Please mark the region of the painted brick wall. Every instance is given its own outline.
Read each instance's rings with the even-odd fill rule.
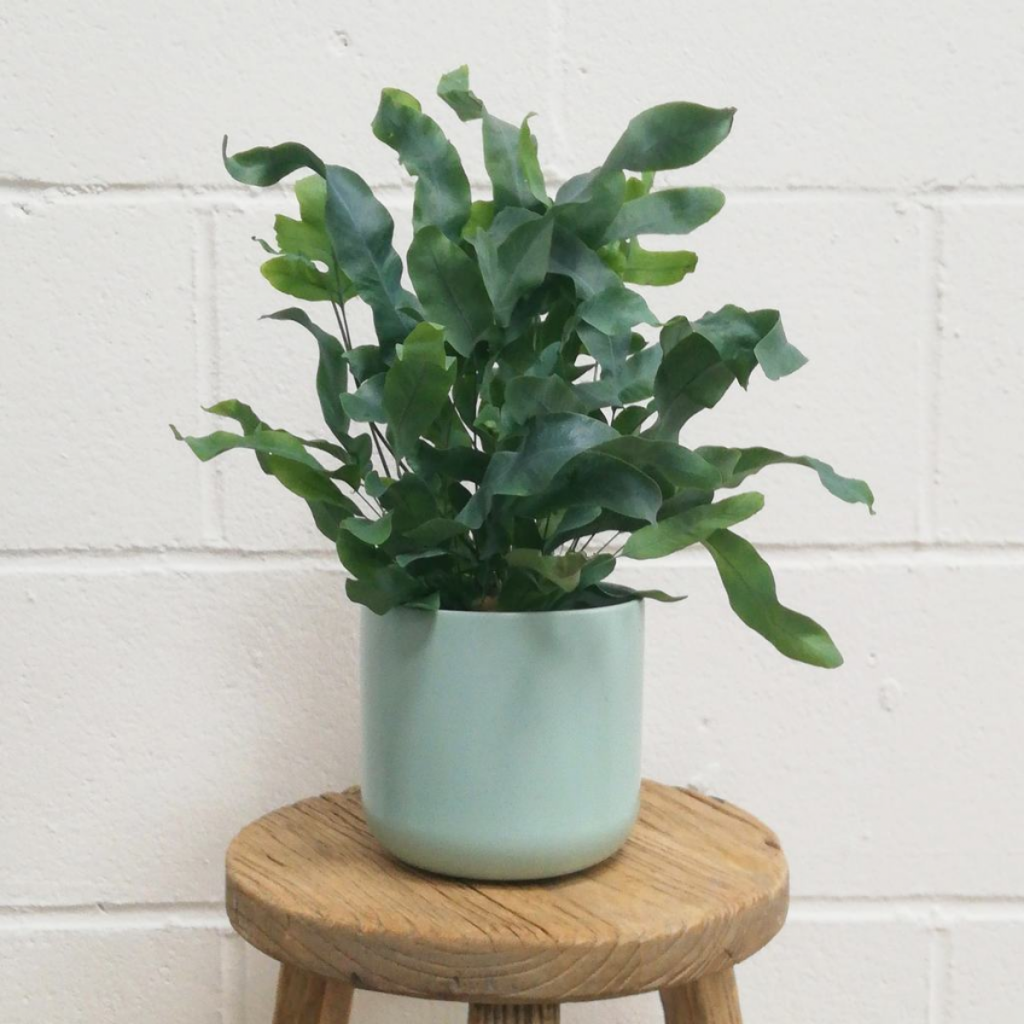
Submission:
[[[657,311],[698,313],[726,302],[778,306],[811,365],[778,386],[761,380],[695,427],[701,441],[762,443],[823,456],[876,485],[878,517],[833,502],[799,469],[766,476],[769,509],[750,531],[769,551],[784,595],[829,623],[849,660],[832,676],[788,664],[732,619],[707,562],[687,555],[630,574],[692,595],[687,604],[651,614],[645,759],[649,775],[703,786],[746,805],[781,831],[794,868],[792,920],[775,944],[739,971],[750,1024],[1010,1024],[1024,1019],[1024,754],[1023,339],[1024,9],[1009,0],[688,4],[658,0],[626,8],[599,0],[398,3],[62,2],[7,1],[0,12],[0,279],[4,286],[0,408],[0,708],[0,1023],[268,1022],[272,965],[232,936],[221,911],[222,848],[242,823],[273,805],[358,780],[356,616],[343,600],[340,571],[297,505],[241,458],[202,471],[166,427],[201,428],[200,403],[242,396],[271,421],[315,430],[312,353],[298,337],[256,317],[283,304],[259,277],[252,235],[265,232],[284,195],[258,194],[228,182],[217,152],[225,129],[238,147],[295,137],[362,172],[405,215],[410,184],[368,129],[381,85],[400,85],[428,101],[439,72],[469,60],[478,92],[507,117],[533,110],[551,183],[597,162],[636,109],[675,97],[740,108],[732,139],[686,179],[727,188],[727,210],[694,237],[702,267],[685,285],[653,299]],[[358,1021],[456,1022],[460,1009],[359,994]],[[657,1021],[655,999],[567,1010],[569,1022]],[[444,120],[457,144],[475,154],[475,128]],[[484,188],[480,158],[466,160],[476,186]]]

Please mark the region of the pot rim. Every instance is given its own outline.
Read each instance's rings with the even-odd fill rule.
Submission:
[[[433,610],[403,606],[399,606],[388,611],[380,618],[385,618],[395,612],[447,618],[469,618],[474,617],[492,621],[500,619],[510,620],[519,619],[533,619],[544,616],[575,617],[617,613],[620,609],[633,605],[639,605],[642,611],[647,599],[637,598],[599,607],[572,609],[529,611],[504,611],[494,610],[486,611],[455,609],[439,609]],[[370,609],[363,607],[366,613],[375,614]]]

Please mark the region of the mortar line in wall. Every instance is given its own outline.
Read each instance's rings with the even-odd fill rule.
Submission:
[[[192,295],[195,342],[197,404],[201,406],[209,405],[214,387],[216,335],[216,325],[212,322],[213,264],[212,211],[200,208],[193,211],[194,236]],[[219,511],[219,467],[214,467],[215,473],[199,472],[199,495],[201,531],[204,542],[211,544],[221,544],[224,538]]]
[[[948,933],[957,923],[1000,922],[1024,923],[1024,896],[968,896],[948,894],[932,896],[878,896],[792,897],[789,920],[798,923],[885,923],[913,921],[930,926],[937,933]],[[219,900],[194,902],[114,903],[16,906],[0,907],[0,931],[96,931],[153,930],[172,928],[215,931],[230,939],[234,936],[223,905]],[[224,956],[229,972],[242,970],[240,944]],[[241,976],[230,980],[237,994],[245,985]]]
[[[196,205],[232,203],[267,202],[290,199],[292,195],[290,187],[283,185],[257,190],[232,183],[171,184],[155,182],[85,183],[9,178],[0,180],[0,202],[23,200],[64,201],[148,201],[189,200]],[[732,197],[881,198],[962,202],[1024,202],[1024,184],[981,185],[977,184],[914,184],[890,185],[822,183],[745,184],[716,181]],[[369,180],[370,185],[377,194],[398,199],[411,198],[414,189],[411,181]],[[546,176],[546,183],[554,189],[565,182],[565,176],[559,173]],[[491,181],[474,177],[469,184],[475,189],[488,189]]]
[[[947,1024],[949,1013],[950,982],[952,967],[952,938],[949,925],[945,920],[941,920],[934,925],[929,938],[928,1011],[928,1024]]]
[[[178,548],[70,549],[0,550],[0,575],[93,574],[97,575],[139,572],[284,571],[305,568],[342,571],[333,550],[306,550],[182,547]],[[1024,567],[1024,545],[1018,543],[1003,545],[872,545],[840,547],[794,546],[761,542],[758,546],[780,568],[811,570],[834,567],[873,569],[890,567],[910,569],[919,568]],[[624,561],[621,566],[628,574],[646,576],[665,571],[711,567],[711,563],[700,553],[681,553],[664,558],[654,565]]]

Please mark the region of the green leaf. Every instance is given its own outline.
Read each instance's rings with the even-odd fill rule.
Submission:
[[[556,195],[553,213],[559,225],[588,246],[598,245],[624,204],[626,185],[622,171],[597,168],[589,172],[573,177],[560,187]]]
[[[398,348],[400,360],[425,360],[446,369],[450,359],[445,348],[445,330],[441,325],[428,321],[418,323]]]
[[[603,243],[648,234],[687,234],[708,221],[721,210],[725,202],[725,195],[716,188],[694,187],[668,189],[653,193],[625,202],[604,233]]]
[[[621,552],[623,558],[646,559],[662,557],[704,540],[717,531],[744,521],[762,509],[764,502],[763,494],[753,492],[735,496],[710,505],[702,505],[676,514],[644,527],[632,534]]]
[[[667,286],[677,283],[687,275],[695,270],[698,261],[695,253],[688,251],[657,251],[645,250],[637,242],[631,242],[626,249],[625,260],[622,270],[623,280],[629,283],[651,286]]]
[[[721,470],[723,481],[720,486],[731,488],[737,486],[751,475],[768,466],[786,464],[796,465],[809,468],[816,472],[822,485],[835,496],[848,503],[863,503],[873,515],[874,496],[866,481],[841,476],[826,462],[807,456],[791,456],[762,447],[740,449],[707,446],[697,449],[697,454]]]
[[[227,154],[227,136],[224,136],[222,147],[223,162],[229,174],[237,181],[254,186],[271,186],[294,171],[306,167],[320,175],[325,176],[325,165],[312,151],[300,143],[289,142],[270,147],[258,147],[237,153],[233,157]]]
[[[478,200],[472,202],[469,218],[463,228],[462,237],[470,240],[478,230],[484,230],[492,225],[495,214],[495,207],[492,200]]]
[[[712,151],[730,132],[735,108],[715,109],[687,102],[671,102],[650,108],[633,118],[603,165],[607,168],[638,171],[668,170],[692,165]]]
[[[649,436],[662,439],[674,439],[683,425],[697,412],[714,406],[729,388],[735,378],[728,366],[722,361],[716,348],[700,334],[690,334],[684,338],[664,356],[656,374],[654,386],[654,401],[658,416],[654,426],[646,432]]]
[[[664,441],[638,436],[621,436],[597,446],[593,451],[607,453],[632,465],[657,480],[664,481],[671,489],[686,488],[713,490],[722,485],[722,477],[715,463],[703,456],[701,450],[694,452],[671,441]]]
[[[559,413],[537,417],[532,421],[520,449],[515,452],[499,452],[493,456],[480,487],[459,514],[458,519],[474,530],[481,525],[489,510],[494,495],[527,495],[540,493],[571,458],[581,452],[619,436],[613,428],[599,420],[573,413]]]
[[[264,455],[271,455],[291,460],[322,472],[322,468],[315,458],[308,453],[299,439],[284,431],[259,428],[244,436],[225,431],[217,431],[201,437],[184,436],[172,425],[171,430],[177,440],[184,441],[192,451],[201,461],[206,462],[228,451],[238,449],[249,449]],[[219,406],[213,406],[212,410],[219,410]]]
[[[598,386],[608,380],[618,380],[625,372],[630,340],[630,336],[628,328],[610,334],[600,330],[587,323],[580,323],[576,329],[579,338],[588,352],[599,364],[607,377],[600,382],[594,382]],[[616,394],[618,388],[611,388]]]
[[[446,326],[451,346],[463,356],[468,356],[492,323],[492,309],[486,288],[477,265],[459,246],[452,242],[436,227],[426,227],[418,230],[408,251],[408,266],[410,277],[428,318]]]
[[[648,306],[642,296],[622,286],[621,281],[583,301],[578,311],[580,318],[603,333],[611,335],[630,330],[635,324],[643,323],[656,326],[659,322]]]
[[[566,592],[574,590],[579,583],[581,571],[587,559],[582,553],[571,553],[561,556],[545,555],[541,551],[532,549],[512,549],[508,554],[506,560],[509,566],[527,570],[554,584],[560,589]]]
[[[472,241],[476,248],[482,277],[499,325],[507,327],[514,307],[519,299],[542,284],[548,272],[552,240],[553,222],[551,218],[534,216],[512,229],[500,242],[495,241],[505,233],[497,218],[489,230],[477,232]]]
[[[713,344],[724,362],[728,364],[741,386],[746,387],[752,370],[759,363],[768,379],[776,380],[798,369],[807,362],[806,357],[787,341],[778,311],[772,310],[747,311],[735,305],[727,305],[713,313],[707,313],[692,325],[693,329]]]
[[[294,190],[298,203],[302,222],[313,227],[325,228],[326,204],[326,183],[322,172],[295,180]]]
[[[386,542],[391,534],[391,513],[372,521],[362,517],[350,517],[342,522],[342,528],[347,531],[366,544],[378,547]]]
[[[519,131],[517,156],[519,167],[530,191],[535,199],[544,206],[550,205],[550,201],[547,195],[543,173],[539,164],[537,140],[529,128],[529,119],[535,115],[531,113],[524,117]]]
[[[322,224],[316,225],[279,214],[275,216],[274,227],[276,241],[279,248],[283,253],[305,257],[309,260],[317,260],[329,265],[333,264],[333,255],[328,238]]]
[[[395,454],[401,458],[413,452],[421,436],[426,433],[448,400],[448,395],[454,379],[454,368],[448,369],[428,360],[416,358],[397,360],[385,374],[383,405],[388,425],[394,441]]]
[[[402,539],[413,545],[432,548],[467,533],[468,529],[464,524],[452,519],[444,518],[432,518],[411,529],[405,530]]]
[[[529,516],[534,518],[548,510],[577,507],[598,507],[653,524],[662,501],[662,490],[653,479],[641,470],[606,451],[594,450],[583,452],[573,458],[559,471],[549,488],[529,502]]]
[[[364,605],[378,615],[383,615],[395,607],[411,604],[427,595],[424,584],[405,570],[394,564],[357,579],[346,580],[346,593],[353,602]]]
[[[534,418],[545,414],[566,412],[583,413],[587,411],[586,404],[566,381],[560,377],[554,375],[542,378],[527,376],[514,377],[506,386],[504,404],[502,410],[503,426],[509,429],[522,425]]]
[[[520,130],[514,125],[496,117],[485,109],[483,115],[483,145],[485,166],[492,183],[495,207],[499,210],[504,207],[538,208],[542,207],[534,193],[527,175],[527,169],[521,164],[521,153]],[[529,136],[529,127],[524,120],[524,129]],[[536,146],[535,141],[533,158],[536,163]]]
[[[314,324],[303,310],[296,308],[288,308],[269,315],[265,319],[295,322],[311,333],[317,342],[319,350],[319,361],[316,379],[317,393],[324,420],[334,435],[345,444],[348,440],[349,419],[342,406],[341,399],[347,390],[347,367],[343,348],[339,340]]]
[[[663,356],[662,348],[652,345],[625,359],[621,369],[594,382],[588,382],[574,385],[574,390],[587,404],[587,411],[604,406],[620,407],[630,403],[644,401],[652,396],[655,378]],[[587,333],[581,331],[581,337],[588,346],[589,351],[594,355],[593,340],[583,336]],[[632,414],[639,417],[643,409]],[[622,347],[622,338],[615,341]],[[615,359],[620,358],[620,353],[615,353]],[[643,419],[649,414],[644,412]]]
[[[777,598],[776,585],[771,569],[749,542],[727,530],[721,530],[704,539],[703,543],[714,559],[733,610],[744,623],[764,637],[783,654],[795,660],[819,667],[834,668],[842,664],[843,659],[828,633],[811,619],[780,604]]]
[[[413,217],[414,228],[418,230],[427,225],[437,226],[448,238],[457,240],[470,215],[470,186],[457,151],[434,120],[422,112],[419,102],[409,94],[397,89],[384,89],[372,127],[375,136],[398,153],[401,162],[409,173],[418,179],[415,190]]]
[[[359,295],[372,309],[378,338],[383,348],[389,348],[406,336],[416,323],[401,308],[416,307],[416,299],[401,286],[402,264],[392,245],[394,225],[391,216],[359,175],[344,167],[330,166],[326,169],[327,196],[326,225],[338,265],[354,285]]]
[[[567,277],[574,282],[578,296],[588,299],[606,290],[622,287],[621,281],[616,273],[610,269],[598,255],[578,238],[568,232],[565,228],[558,226],[553,233],[550,255],[550,273]]]
[[[437,94],[457,115],[461,121],[465,122],[481,118],[484,112],[484,105],[469,88],[469,72],[467,64],[443,75],[439,82]]]
[[[338,292],[334,282],[328,273],[320,270],[307,257],[289,254],[283,254],[266,261],[259,267],[262,275],[276,290],[293,297],[308,301],[329,301],[338,299]]]
[[[496,460],[494,458],[482,486],[496,494],[523,495],[540,492],[569,460],[579,453],[618,436],[614,429],[601,421],[573,413],[559,413],[538,417],[533,421],[520,449],[513,454],[509,462],[494,469]]]
[[[388,419],[384,404],[384,396],[386,373],[382,372],[366,379],[355,391],[341,396],[340,402],[345,413],[353,420],[360,422],[387,423]]]

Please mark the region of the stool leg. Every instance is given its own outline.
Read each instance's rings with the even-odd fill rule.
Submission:
[[[685,985],[670,989],[665,989],[660,992],[666,1024],[742,1024],[737,988],[733,969],[729,968],[725,971],[704,977]]]
[[[559,1024],[559,1012],[560,1008],[558,1004],[534,1004],[518,1005],[504,1004],[500,1005],[475,1003],[470,1005],[468,1017],[469,1024]]]
[[[348,1024],[353,992],[352,986],[344,981],[325,978],[283,963],[279,972],[273,1024]]]

